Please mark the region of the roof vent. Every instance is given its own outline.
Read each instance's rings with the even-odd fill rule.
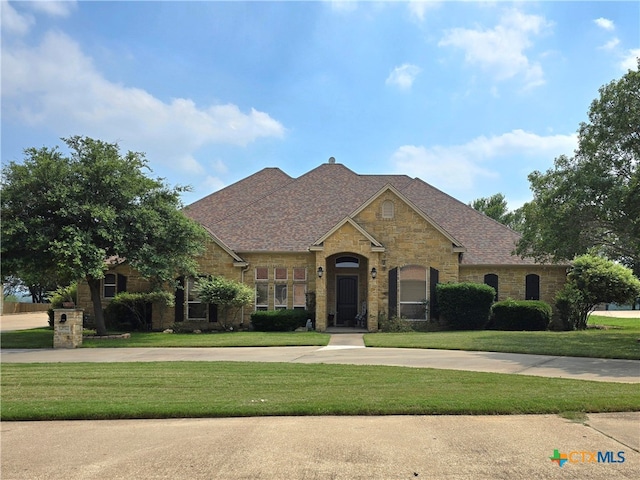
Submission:
[[[335,164],[336,162],[335,158],[334,157],[330,157],[328,162],[330,163],[328,164]]]

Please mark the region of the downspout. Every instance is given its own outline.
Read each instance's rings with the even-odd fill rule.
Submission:
[[[247,265],[241,269],[241,282],[244,286],[244,273],[249,270],[249,265],[247,262]],[[241,319],[240,326],[243,326],[244,322],[244,306],[242,306],[241,309]]]

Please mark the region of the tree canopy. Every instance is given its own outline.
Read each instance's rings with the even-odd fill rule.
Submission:
[[[517,253],[540,260],[563,261],[596,248],[598,252],[631,267],[636,275],[640,275],[640,173],[638,166],[640,159],[640,72],[630,70],[623,77],[600,88],[600,97],[592,102],[588,115],[589,121],[581,124],[578,131],[578,146],[572,157],[563,155],[555,159],[554,167],[544,172],[535,171],[528,176],[534,198],[523,207],[525,220],[522,239],[517,246]]]
[[[575,258],[568,276],[568,280],[563,290],[558,293],[557,299],[560,303],[559,308],[561,315],[565,315],[570,327],[586,330],[588,315],[599,303],[614,303],[623,304],[627,302],[634,302],[640,294],[640,281],[635,277],[630,269],[614,262],[592,254],[585,254]]]
[[[501,192],[488,197],[483,197],[473,200],[469,205],[476,210],[516,231],[520,231],[522,227],[522,212],[520,208],[513,211],[508,210],[507,202],[505,197]]]
[[[125,259],[157,288],[173,281],[178,273],[194,273],[197,265],[194,256],[203,251],[205,234],[201,226],[182,214],[180,196],[185,187],[168,187],[162,179],[152,179],[144,174],[149,168],[144,154],[130,151],[122,155],[117,144],[78,136],[64,139],[71,154],[67,157],[57,148],[27,148],[23,163],[11,162],[2,169],[2,274],[28,278],[55,278],[59,285],[85,278],[91,291],[98,334],[106,333],[100,299],[100,282],[104,275],[106,260],[112,258]]]

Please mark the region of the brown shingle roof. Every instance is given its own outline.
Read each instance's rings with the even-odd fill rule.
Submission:
[[[279,169],[266,169],[204,198],[186,208],[185,213],[208,228],[235,252],[268,251],[307,251],[310,245],[387,185],[391,185],[453,237],[463,243],[467,250],[463,257],[463,264],[525,264],[530,262],[511,255],[519,234],[500,224],[419,179],[413,179],[405,175],[359,175],[340,164],[323,164],[294,180]]]

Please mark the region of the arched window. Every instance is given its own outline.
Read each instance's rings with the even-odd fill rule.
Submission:
[[[394,218],[394,204],[391,200],[387,200],[382,203],[381,214],[383,219],[390,219]]]
[[[527,274],[525,281],[525,300],[540,300],[540,279],[539,275],[535,274]]]
[[[494,274],[486,274],[484,277],[484,282],[485,284],[494,288],[495,292],[494,301],[498,301],[499,283],[498,275]]]
[[[335,264],[336,268],[359,268],[359,261],[358,257],[348,256],[337,257]]]

